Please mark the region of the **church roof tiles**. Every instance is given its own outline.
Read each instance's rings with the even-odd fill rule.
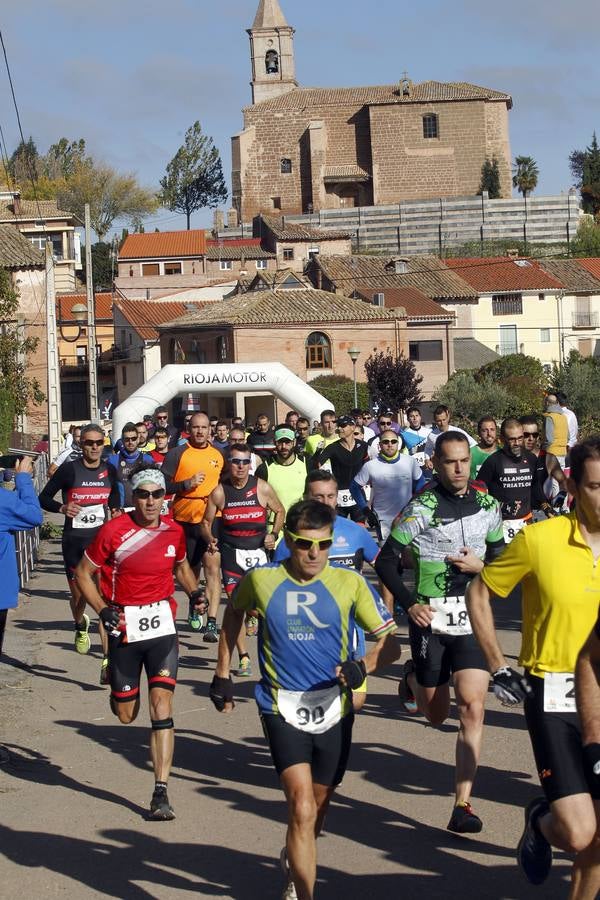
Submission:
[[[342,230],[324,229],[316,227],[307,226],[304,224],[288,222],[284,217],[278,217],[262,214],[261,219],[277,240],[281,241],[308,240],[321,241],[325,240],[348,239],[352,236],[348,230]]]

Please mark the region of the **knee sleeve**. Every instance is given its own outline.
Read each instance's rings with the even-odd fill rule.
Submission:
[[[167,719],[159,720],[152,720],[152,730],[156,730],[158,731],[162,730],[166,730],[174,728],[174,722],[172,717]]]

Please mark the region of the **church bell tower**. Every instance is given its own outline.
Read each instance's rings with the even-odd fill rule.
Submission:
[[[260,0],[258,8],[252,28],[248,30],[250,40],[252,67],[252,103],[256,104],[293,90],[298,86],[295,77],[295,64],[293,38],[295,30],[288,25],[278,0]]]

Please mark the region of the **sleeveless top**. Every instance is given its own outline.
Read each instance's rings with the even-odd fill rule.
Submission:
[[[225,479],[222,483],[225,499],[225,504],[221,514],[220,527],[221,542],[231,547],[250,550],[262,547],[267,529],[267,508],[261,505],[258,496],[258,479],[254,476],[249,476],[247,483],[243,488],[234,488],[229,479]]]

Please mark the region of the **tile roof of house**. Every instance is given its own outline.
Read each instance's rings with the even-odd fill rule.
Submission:
[[[594,277],[594,273],[581,264],[582,260],[578,259],[541,259],[537,261],[540,266],[551,275],[560,281],[568,292],[600,294],[600,264],[598,267],[596,277]]]
[[[45,255],[38,249],[12,225],[0,225],[0,266],[8,269],[15,268],[45,268]]]
[[[477,369],[499,358],[499,355],[482,343],[471,337],[460,337],[453,339],[454,353],[454,361],[455,369]]]
[[[263,249],[259,242],[250,244],[236,243],[232,247],[228,242],[224,242],[220,245],[208,246],[206,252],[206,259],[213,261],[221,260],[262,259],[276,258],[276,254]]]
[[[67,219],[72,219],[74,215],[70,212],[58,209],[56,201],[52,200],[41,200],[40,201],[19,199],[19,211],[15,212],[15,205],[14,200],[4,200],[0,201],[0,222],[9,222],[17,220],[44,220],[54,218]]]
[[[432,300],[478,300],[478,294],[467,282],[445,265],[443,261],[434,256],[412,256],[405,259],[407,270],[404,274],[394,274],[394,257],[386,256],[326,256],[320,255],[314,264],[341,290],[350,294],[358,284],[370,285],[374,292],[392,288],[412,287],[421,291]]]
[[[415,287],[387,288],[380,292],[384,294],[384,309],[404,308],[408,320],[423,319],[447,320],[452,321],[456,316],[455,311],[449,311],[431,299],[424,293]],[[370,303],[377,292],[370,284],[362,285],[358,284],[356,291]]]
[[[536,291],[546,289],[554,290],[563,288],[562,283],[555,277],[544,271],[536,261],[531,259],[513,259],[509,257],[491,257],[489,258],[449,258],[445,260],[447,266],[467,282],[480,293],[515,292],[531,290]]]
[[[63,294],[57,295],[56,300],[57,317],[64,322],[76,322],[75,318],[72,313],[72,308],[77,304],[82,304],[87,307],[87,297],[85,293],[79,293],[77,294]],[[113,301],[113,296],[111,292],[100,292],[95,294],[95,316],[97,321],[102,320],[112,321],[113,317],[112,307]]]
[[[277,97],[265,100],[253,107],[246,107],[245,112],[254,108],[265,110],[301,109],[331,105],[351,105],[355,106],[372,105],[462,101],[467,100],[479,100],[502,101],[512,107],[512,99],[509,94],[464,82],[447,83],[435,81],[410,84],[408,95],[404,93],[397,83],[392,85],[351,87],[341,88],[298,88]]]
[[[357,322],[372,323],[390,321],[401,318],[394,310],[383,310],[369,305],[362,301],[314,289],[279,290],[254,291],[234,296],[222,303],[212,304],[198,313],[186,315],[176,320],[164,323],[160,329],[212,326],[275,326],[297,324],[313,324],[321,327],[327,324]]]
[[[311,290],[313,287],[308,277],[288,267],[274,271],[261,271],[249,276],[241,277],[238,281],[236,294],[248,291],[254,285],[262,284],[270,288],[274,288],[282,286],[288,279],[298,284],[294,289],[304,286]],[[255,290],[264,290],[264,287],[255,287]]]
[[[600,258],[594,257],[596,258],[578,258],[577,261],[584,269],[590,273],[596,278],[600,278]]]
[[[206,233],[202,228],[197,230],[164,232],[158,232],[128,235],[119,251],[119,260],[151,258],[169,258],[196,257],[203,256],[206,251]]]
[[[158,326],[164,323],[192,313],[197,316],[202,309],[216,304],[210,301],[206,303],[197,302],[193,303],[180,301],[127,299],[121,296],[115,298],[114,304],[143,340],[156,340],[159,336]]]
[[[285,217],[278,217],[261,214],[255,221],[255,228],[260,228],[260,218],[273,234],[277,240],[289,241],[302,240],[312,240],[317,241],[321,240],[348,239],[352,236],[348,230],[333,230],[307,226],[303,224],[288,222]]]

